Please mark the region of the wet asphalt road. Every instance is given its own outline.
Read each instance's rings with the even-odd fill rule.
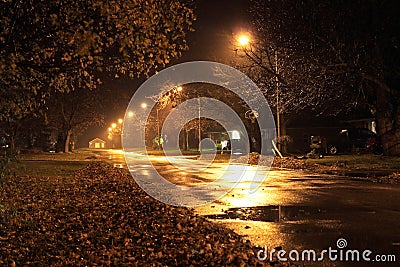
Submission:
[[[400,185],[379,184],[356,178],[322,175],[308,174],[301,171],[281,170],[271,170],[266,178],[255,193],[249,194],[248,189],[248,182],[244,181],[238,184],[230,192],[214,202],[195,208],[195,212],[235,230],[239,234],[243,235],[254,244],[261,247],[267,246],[269,251],[273,248],[280,247],[286,251],[295,250],[314,250],[318,252],[328,248],[337,249],[337,240],[341,238],[346,240],[347,244],[342,250],[356,249],[362,252],[367,249],[373,251],[369,258],[375,262],[350,262],[346,263],[328,260],[316,263],[299,261],[299,265],[312,266],[400,266]],[[176,184],[191,186],[197,186],[212,181],[226,166],[225,162],[213,164],[209,170],[199,173],[193,173],[175,168],[160,156],[150,156],[151,160],[161,175],[168,180]],[[122,167],[124,163],[124,155],[119,151],[108,151],[103,153],[104,157],[113,161],[116,167]],[[374,261],[376,255],[388,256],[395,255],[396,263]],[[139,163],[135,166],[135,154],[131,154],[129,164],[131,170],[146,171]]]

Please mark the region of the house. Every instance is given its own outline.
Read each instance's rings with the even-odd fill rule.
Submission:
[[[99,138],[96,138],[92,140],[89,143],[89,148],[94,148],[98,149],[99,148],[105,148],[106,142],[103,140]]]
[[[297,120],[289,123],[286,129],[285,135],[289,136],[290,141],[287,145],[287,152],[292,153],[305,153],[310,151],[311,138],[319,136],[323,138],[326,142],[327,148],[335,144],[338,144],[341,140],[343,131],[347,131],[350,129],[364,129],[360,135],[361,136],[366,136],[376,132],[376,126],[374,118],[366,116],[361,116],[358,114],[354,115],[350,114],[345,117],[340,118],[334,117],[324,117],[302,120]]]

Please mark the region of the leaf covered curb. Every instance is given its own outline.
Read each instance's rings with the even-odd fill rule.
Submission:
[[[272,263],[259,262],[255,253],[259,250],[232,231],[195,215],[192,210],[170,206],[153,199],[140,189],[127,171],[114,168],[109,164],[102,162],[93,162],[76,172],[73,177],[48,178],[44,177],[9,177],[0,181],[0,266],[10,265],[67,266],[231,266],[268,266]],[[276,266],[282,263],[274,262]]]

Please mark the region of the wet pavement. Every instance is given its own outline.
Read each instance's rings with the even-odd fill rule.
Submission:
[[[307,262],[298,263],[307,266],[375,266],[400,266],[400,185],[379,184],[356,178],[330,175],[308,174],[301,171],[283,170],[272,170],[256,192],[250,193],[248,189],[248,181],[243,181],[223,197],[211,203],[194,208],[196,213],[214,221],[223,224],[249,239],[254,244],[261,247],[267,246],[269,250],[278,247],[287,251],[294,250],[311,250],[321,251],[329,248],[338,249],[337,241],[344,238],[347,244],[343,249],[356,249],[362,251],[368,249],[372,251],[371,258],[379,254],[384,255],[395,255],[397,263],[381,262],[352,262],[348,263],[327,261],[317,263]],[[206,172],[198,173],[176,169],[161,156],[151,156],[152,161],[162,176],[176,184],[191,186],[196,186],[213,181],[218,173],[226,169],[226,164],[222,163],[213,164]],[[109,151],[102,154],[113,162],[115,167],[125,167],[123,152]]]

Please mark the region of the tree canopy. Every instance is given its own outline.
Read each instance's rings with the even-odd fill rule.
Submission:
[[[400,98],[399,81],[400,67],[399,33],[400,25],[397,1],[377,1],[373,0],[363,1],[284,1],[274,0],[262,1],[254,0],[252,5],[253,31],[259,50],[255,52],[255,60],[251,60],[253,66],[261,72],[260,76],[270,88],[276,76],[285,87],[282,92],[285,99],[292,100],[287,106],[298,104],[302,107],[310,106],[315,109],[346,110],[353,106],[366,105],[376,118],[378,131],[386,154],[400,154]],[[274,63],[272,51],[278,51],[281,66],[278,74],[269,62]]]
[[[116,75],[126,74],[132,77],[142,74],[149,74],[152,70],[162,67],[187,47],[185,39],[187,31],[191,30],[191,26],[194,16],[190,8],[178,1],[158,1],[154,0],[146,1],[135,0],[119,1],[106,1],[102,0],[88,1],[53,1],[31,0],[26,1],[8,0],[0,2],[0,90],[28,90],[36,95],[53,90],[62,91],[67,91],[82,87],[93,88],[100,82],[97,74],[105,69]]]
[[[0,3],[0,120],[17,120],[24,116],[31,116],[46,105],[47,98],[54,92],[67,92],[79,89],[94,89],[101,83],[101,77],[108,75],[116,76],[127,75],[131,77],[142,75],[148,75],[155,70],[164,66],[177,57],[187,48],[186,38],[187,32],[192,30],[192,23],[195,18],[191,6],[181,0],[110,0],[94,0],[90,1],[60,0],[49,1],[39,0],[5,0]]]

